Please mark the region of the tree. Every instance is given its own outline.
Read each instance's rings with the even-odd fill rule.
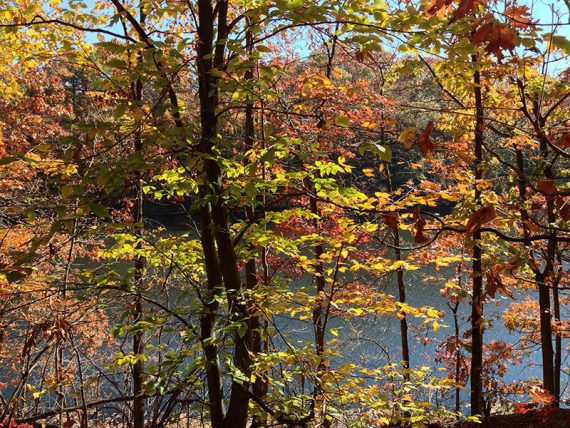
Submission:
[[[516,322],[505,312],[507,324],[526,333],[529,325],[540,325],[544,390],[534,396],[560,402],[567,216],[566,159],[567,83],[563,74],[552,78],[544,71],[551,51],[564,57],[567,39],[539,32],[524,6],[460,0],[402,7],[361,0],[345,2],[241,2],[198,0],[194,2],[102,0],[86,6],[80,2],[3,2],[2,27],[16,47],[5,54],[37,80],[31,83],[7,72],[8,92],[2,98],[2,121],[13,126],[14,141],[3,144],[2,167],[20,187],[4,194],[14,209],[6,212],[2,281],[8,295],[7,330],[18,337],[5,353],[22,361],[24,373],[10,372],[11,397],[3,406],[4,415],[25,423],[57,418],[61,426],[76,418],[86,427],[91,420],[140,427],[199,420],[217,427],[284,425],[293,426],[446,422],[461,417],[460,388],[470,364],[471,414],[485,416],[509,394],[523,390],[500,380],[507,360],[516,361],[522,351],[502,340],[483,339],[483,332],[495,328],[482,306],[531,282],[539,290],[538,316]],[[448,307],[453,317],[454,333],[444,336],[434,363],[448,372],[438,375],[419,359],[417,330],[428,343],[437,335]],[[409,303],[417,297],[413,271],[437,278],[443,297],[439,308]],[[400,345],[388,350],[373,327],[380,317],[393,319],[400,329]],[[469,331],[461,337],[461,302],[470,302],[471,314]],[[357,362],[351,349],[366,350],[365,342],[380,350]],[[187,227],[182,231],[158,224],[153,212]],[[454,392],[454,411],[440,404]],[[25,200],[36,182],[42,190]],[[546,55],[535,53],[547,41]],[[85,330],[85,318],[98,328]],[[395,279],[394,295],[385,289]],[[45,367],[37,382],[34,369]],[[538,337],[529,333],[523,345]],[[21,58],[27,46],[32,57]],[[34,314],[47,316],[42,324]]]

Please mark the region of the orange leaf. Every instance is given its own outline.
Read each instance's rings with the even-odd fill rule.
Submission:
[[[514,414],[524,414],[536,407],[538,405],[535,403],[515,403],[513,404]]]
[[[480,229],[482,225],[491,221],[496,217],[494,206],[489,205],[480,208],[471,215],[466,226],[466,235],[472,235],[476,231]]]
[[[518,28],[522,29],[526,28],[533,23],[530,18],[530,12],[528,7],[524,5],[520,6],[512,6],[508,7],[504,10],[504,14],[510,21],[510,25],[514,28]]]
[[[440,11],[441,9],[450,5],[453,3],[453,0],[436,0],[425,10],[429,17],[429,15],[434,15]]]

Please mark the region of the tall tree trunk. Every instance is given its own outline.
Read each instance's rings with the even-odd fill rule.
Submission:
[[[541,348],[543,364],[543,386],[545,390],[552,394],[557,403],[559,397],[556,396],[554,365],[554,351],[552,341],[552,319],[549,281],[553,284],[554,268],[554,262],[556,255],[556,248],[557,246],[555,230],[551,229],[548,233],[549,236],[546,243],[546,251],[543,270],[536,273],[535,278],[537,284],[539,296],[540,325],[541,339]],[[554,175],[549,158],[549,152],[547,143],[541,139],[540,144],[540,149],[542,158],[545,163],[544,172],[545,179],[550,180],[554,180]],[[552,225],[556,223],[555,200],[554,196],[545,192],[548,226]],[[539,123],[542,129],[545,123]],[[538,113],[538,107],[534,109]]]
[[[558,407],[560,404],[561,382],[562,344],[562,336],[560,330],[560,323],[561,317],[560,310],[559,287],[560,278],[557,278],[553,285],[553,314],[556,327],[555,336],[554,365],[554,393],[555,401],[554,405]]]
[[[539,293],[541,351],[543,363],[543,388],[555,396],[555,403],[558,403],[560,379],[559,374],[561,360],[558,360],[560,354],[557,347],[562,345],[556,342],[557,350],[555,355],[552,345],[552,333],[550,303],[550,289],[545,283],[546,277],[553,274],[553,264],[556,248],[555,237],[551,232],[547,244],[546,262],[544,270],[540,271],[541,260],[534,262],[532,268],[535,273],[535,280]],[[523,154],[519,148],[516,152],[516,159],[518,174],[518,188],[521,207],[527,200],[525,168]],[[554,200],[546,195],[549,224],[555,220],[554,205]],[[528,213],[525,209],[521,209],[521,217],[523,221],[523,233],[526,238],[530,236],[527,224],[530,220]],[[557,286],[553,290],[555,318],[560,316]],[[541,143],[541,154],[545,160],[548,156],[548,149],[545,143]],[[544,173],[546,179],[553,176],[551,167],[546,167]],[[529,242],[524,244],[528,246]]]
[[[410,377],[409,371],[410,365],[410,358],[408,326],[407,318],[405,314],[402,314],[400,321],[400,335],[402,358],[404,369],[404,379],[409,381]],[[406,289],[403,270],[400,266],[396,271],[396,276],[398,288],[399,300],[400,303],[406,303]],[[401,242],[399,228],[397,226],[393,231],[394,256],[396,261],[402,261],[402,256],[400,246]],[[391,173],[388,165],[386,169],[386,173],[388,185],[388,192],[393,193],[393,187]],[[384,127],[381,128],[382,140],[384,135]],[[398,217],[397,223],[399,227],[400,221]]]
[[[552,342],[551,308],[550,299],[550,291],[546,281],[545,271],[539,272],[535,275],[535,280],[538,287],[539,300],[540,322],[541,351],[543,366],[543,386],[545,390],[549,392],[554,396],[555,392],[554,381],[554,352]]]
[[[138,359],[133,365],[132,369],[133,389],[133,428],[144,428],[145,422],[144,414],[145,412],[145,401],[143,391],[143,376],[144,368],[142,359]],[[143,205],[142,174],[140,170],[135,171],[135,202],[133,206],[134,235],[139,239],[136,245],[136,250],[140,251],[142,247],[143,223],[144,219],[143,214]],[[142,296],[144,260],[139,254],[135,257],[134,276],[134,288],[135,292],[134,309],[134,324],[142,321],[144,313]],[[143,332],[137,330],[133,336],[132,349],[134,355],[142,355],[144,352],[144,341]],[[139,76],[134,85],[134,101],[139,103],[142,99],[142,81]],[[134,148],[135,152],[141,152],[143,148],[141,134],[137,129],[135,135]],[[141,9],[141,23],[144,22],[144,15]]]
[[[234,342],[233,361],[236,369],[248,380],[251,370],[251,358],[248,347],[251,342],[251,331],[248,325],[249,321],[248,306],[244,294],[237,263],[237,259],[230,231],[228,209],[222,194],[223,178],[219,163],[215,158],[215,149],[217,134],[217,119],[216,110],[218,105],[217,78],[211,70],[221,71],[224,63],[225,47],[228,31],[227,19],[228,1],[222,0],[216,6],[216,14],[210,0],[198,0],[198,29],[197,60],[199,88],[201,132],[199,150],[206,156],[203,163],[206,182],[200,189],[201,196],[209,200],[202,209],[202,244],[205,254],[210,255],[205,258],[209,289],[214,290],[220,283],[220,275],[228,298],[228,310],[231,322],[247,324],[245,334],[240,333],[237,328],[233,335]],[[210,403],[210,408],[213,427],[236,428],[245,427],[247,423],[249,396],[249,382],[242,379],[234,379],[231,383],[231,393],[227,413],[224,415],[222,402]],[[217,38],[214,49],[214,28],[217,28]]]
[[[472,293],[471,333],[472,341],[472,353],[470,375],[471,390],[470,395],[471,415],[481,415],[484,409],[483,400],[482,368],[483,358],[483,288],[482,265],[481,233],[479,229],[474,232],[473,236]],[[474,91],[476,114],[474,146],[475,162],[475,204],[480,204],[481,191],[478,187],[482,174],[484,115],[482,97],[480,73],[478,69],[474,73]],[[478,61],[477,57],[473,55],[472,60],[475,65]]]
[[[76,242],[76,238],[78,221],[76,217],[73,222],[72,235],[70,240],[62,286],[60,291],[62,299],[66,299],[67,295],[69,279],[73,261],[73,254]],[[64,428],[63,411],[66,405],[65,392],[64,386],[58,386],[56,390],[57,398],[57,405],[60,412],[58,422],[61,428]],[[64,359],[64,350],[62,344],[56,343],[55,366],[56,379],[59,385],[61,379],[61,371]],[[77,200],[75,204],[77,207]]]
[[[459,386],[461,371],[461,354],[460,331],[458,311],[459,310],[460,300],[456,297],[454,300],[454,304],[448,301],[448,306],[452,312],[453,315],[454,325],[455,353],[455,368],[454,379],[456,387],[455,388],[455,412],[459,415],[461,407],[460,397],[461,389]],[[458,286],[462,288],[462,267],[460,263],[457,267],[458,281]]]
[[[203,311],[200,317],[200,339],[205,358],[206,381],[209,401],[209,410],[211,423],[213,428],[222,428],[224,424],[225,412],[223,399],[224,395],[222,384],[222,378],[215,333],[219,306],[217,296],[222,295],[223,284],[219,266],[219,262],[216,252],[213,231],[210,205],[208,204],[200,209],[201,221],[201,231],[200,238],[206,267],[207,291],[202,297]]]

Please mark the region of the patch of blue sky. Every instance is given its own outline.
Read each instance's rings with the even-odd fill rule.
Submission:
[[[519,0],[516,4],[527,6],[530,12],[531,20],[537,24],[536,28],[541,34],[552,33],[570,39],[570,5],[564,0]],[[316,53],[314,47],[319,45],[311,36],[311,31],[305,28],[292,33],[286,45],[292,55],[300,60]],[[570,66],[568,55],[556,58],[551,56],[548,73],[554,75]],[[61,4],[64,8],[70,4],[82,5],[86,12],[92,9],[97,0],[63,0]],[[385,50],[395,52],[403,39],[396,34],[392,40],[385,39],[383,47]],[[101,28],[119,34],[123,34],[123,29],[120,23],[114,22]],[[98,41],[98,33],[91,32],[86,34],[87,42],[94,43]],[[499,11],[507,5],[512,4],[512,0],[505,0],[492,9]],[[547,47],[544,42],[537,47],[544,52]],[[388,0],[388,4],[397,8],[398,0],[393,2]],[[109,40],[111,36],[103,35],[105,40]]]

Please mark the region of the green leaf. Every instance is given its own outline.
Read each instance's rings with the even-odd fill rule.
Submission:
[[[349,125],[349,119],[346,115],[340,114],[342,115],[338,115],[335,119],[335,123],[337,126],[344,127],[348,127]]]
[[[110,216],[106,208],[102,205],[98,203],[92,203],[88,205],[90,209],[92,214],[98,217],[105,218],[111,217]]]
[[[359,146],[358,151],[362,156],[367,151],[369,151],[376,155],[382,160],[388,163],[392,161],[392,151],[390,147],[382,145],[376,142],[367,142],[369,143],[364,143]]]
[[[124,104],[120,104],[116,106],[114,112],[113,111],[113,116],[117,119],[121,118],[126,112],[127,106]]]
[[[569,40],[563,36],[557,35],[551,35],[551,42],[553,46],[559,49],[563,52],[567,54],[570,54],[570,40]]]
[[[15,282],[22,279],[26,276],[26,273],[18,271],[10,271],[5,273],[6,280],[10,283]]]
[[[19,158],[12,156],[8,156],[10,157],[6,157],[0,158],[0,166],[9,164],[19,160]]]

